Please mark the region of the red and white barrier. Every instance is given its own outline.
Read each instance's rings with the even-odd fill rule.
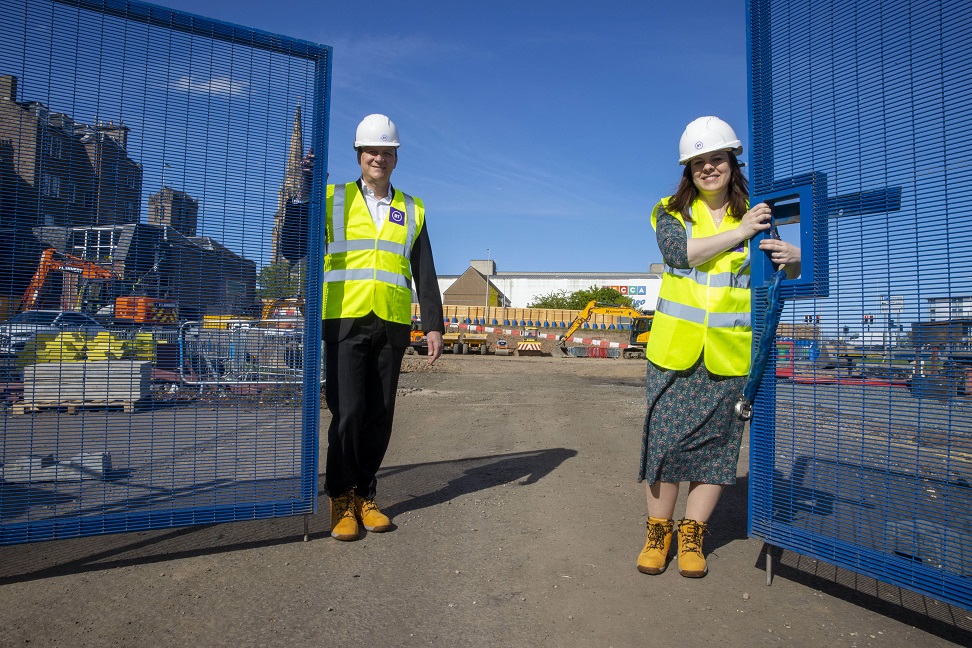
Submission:
[[[573,337],[566,340],[571,343],[608,348],[630,348],[631,344],[593,338],[589,339],[587,338]],[[488,326],[484,326],[460,323],[457,328],[475,332],[498,333],[515,336],[522,335],[521,329],[510,329]],[[547,333],[538,333],[538,338],[557,340],[560,336],[555,334]]]

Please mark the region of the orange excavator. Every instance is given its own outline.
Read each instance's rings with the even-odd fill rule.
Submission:
[[[86,284],[92,281],[106,282],[111,289],[118,278],[112,270],[87,260],[57,251],[55,248],[47,248],[42,252],[38,267],[21,299],[21,310],[25,311],[37,308],[45,285],[51,272],[60,272],[69,273],[79,276]],[[118,323],[163,325],[177,323],[177,305],[173,301],[144,296],[133,295],[118,297],[114,303],[114,320]],[[76,294],[75,300],[70,305],[70,310],[80,310],[86,285],[82,285]]]

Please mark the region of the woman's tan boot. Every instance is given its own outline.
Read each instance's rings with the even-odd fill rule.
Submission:
[[[649,517],[647,523],[647,538],[646,543],[638,558],[638,569],[641,573],[656,575],[665,571],[673,534],[674,524],[673,520]]]
[[[703,538],[707,530],[707,524],[684,518],[678,522],[678,565],[680,574],[684,577],[693,578],[703,578],[707,573],[707,566],[703,551]]]

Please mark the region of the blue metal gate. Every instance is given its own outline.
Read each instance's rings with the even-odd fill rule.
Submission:
[[[972,238],[966,225],[972,210],[972,184],[967,179],[968,147],[972,135],[972,57],[966,44],[972,35],[972,6],[965,0],[814,1],[750,0],[749,7],[750,86],[753,147],[751,180],[755,197],[780,200],[790,224],[780,229],[784,239],[800,239],[805,251],[804,276],[783,289],[788,300],[777,335],[775,361],[763,381],[752,426],[750,534],[773,544],[972,610]],[[754,290],[754,312],[763,312],[766,290]]]
[[[127,0],[0,0],[0,388],[3,395],[0,450],[0,545],[115,532],[310,513],[316,509],[320,368],[320,197],[325,176],[331,49],[322,46]]]

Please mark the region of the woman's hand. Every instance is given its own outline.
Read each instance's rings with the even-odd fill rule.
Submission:
[[[765,203],[761,202],[751,208],[742,218],[738,230],[745,235],[745,240],[751,239],[758,233],[767,230],[771,227],[771,208]]]
[[[759,248],[768,254],[772,262],[777,265],[794,266],[799,264],[801,260],[801,253],[800,248],[779,239],[765,238],[759,243]]]

